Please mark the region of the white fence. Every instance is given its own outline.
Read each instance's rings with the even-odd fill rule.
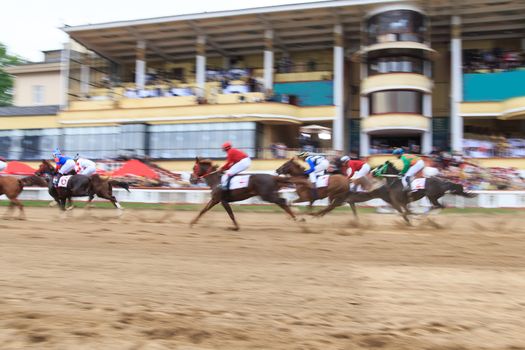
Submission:
[[[207,202],[210,196],[210,191],[205,189],[199,190],[169,189],[132,189],[129,193],[124,190],[116,187],[114,190],[115,195],[119,201],[126,202],[157,203],[178,203],[199,204]],[[442,200],[445,205],[451,207],[512,208],[525,208],[525,191],[474,191],[478,196],[474,198],[467,198],[456,196],[448,195]],[[52,200],[48,193],[48,188],[29,187],[24,189],[20,197],[21,200],[40,200],[47,201]],[[380,198],[363,203],[358,205],[375,207],[387,205]],[[286,189],[281,191],[281,196],[290,201],[297,197],[294,191]],[[254,197],[237,204],[266,204],[258,197]],[[327,205],[327,199],[317,201],[315,205]],[[419,201],[421,206],[430,206],[427,199]],[[0,196],[0,200],[6,200],[6,196]],[[85,200],[88,198],[80,198],[77,200]]]

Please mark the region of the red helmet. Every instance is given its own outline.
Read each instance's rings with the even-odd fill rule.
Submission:
[[[222,149],[227,150],[231,148],[232,146],[231,142],[229,141],[227,141],[222,144]]]

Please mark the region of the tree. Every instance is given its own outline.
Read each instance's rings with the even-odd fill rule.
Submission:
[[[12,101],[12,96],[13,80],[11,76],[4,71],[5,67],[18,64],[25,63],[26,61],[17,56],[8,55],[6,46],[0,43],[0,106],[7,106],[11,105]]]

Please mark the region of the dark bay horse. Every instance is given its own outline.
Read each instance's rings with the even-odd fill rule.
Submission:
[[[385,163],[374,170],[374,177],[386,177],[386,186],[388,190],[392,205],[397,211],[403,210],[403,218],[409,223],[408,216],[411,212],[408,208],[408,202],[416,201],[426,196],[432,205],[431,210],[445,208],[438,200],[447,193],[462,196],[468,198],[472,198],[477,195],[467,192],[465,192],[462,185],[435,177],[426,178],[425,187],[426,188],[411,192],[404,191],[402,182],[400,176],[400,172],[390,161],[386,161]]]
[[[228,191],[222,189],[220,185],[222,173],[218,170],[218,165],[213,165],[211,159],[202,159],[197,156],[190,180],[191,184],[197,184],[202,178],[211,189],[211,199],[201,211],[196,218],[191,221],[190,227],[197,223],[200,217],[220,202],[224,207],[234,225],[233,230],[239,230],[239,226],[236,221],[231,207],[229,203],[244,200],[255,196],[259,196],[265,201],[276,204],[280,207],[296,221],[296,218],[289,206],[286,204],[286,200],[280,197],[278,191],[282,187],[289,184],[288,179],[266,174],[251,174],[246,188],[235,189]]]
[[[43,179],[37,176],[30,176],[20,179],[13,176],[0,176],[0,195],[6,195],[10,202],[9,206],[4,218],[9,218],[9,214],[12,213],[15,207],[18,207],[20,211],[19,219],[24,220],[25,216],[24,209],[22,204],[17,198],[23,190],[25,186],[30,186],[37,185],[35,186],[46,187],[48,183]]]
[[[118,209],[122,209],[121,205],[113,195],[112,190],[113,186],[123,187],[129,193],[129,186],[126,182],[104,179],[97,174],[91,176],[79,175],[72,175],[68,182],[66,187],[55,187],[53,183],[53,178],[56,174],[55,167],[45,159],[35,174],[40,176],[47,175],[47,179],[49,189],[49,193],[58,203],[61,210],[65,210],[66,200],[70,201],[72,197],[89,197],[88,206],[95,196],[109,200]]]
[[[338,174],[330,175],[328,182],[328,186],[319,188],[315,191],[317,195],[314,199],[313,186],[314,186],[309,180],[307,175],[305,175],[305,169],[292,158],[286,162],[276,170],[276,173],[280,175],[287,175],[291,176],[290,181],[295,184],[297,195],[300,197],[292,202],[293,203],[309,202],[310,211],[315,200],[322,199],[328,197],[330,203],[337,202],[344,199],[348,192],[350,183],[346,176]]]

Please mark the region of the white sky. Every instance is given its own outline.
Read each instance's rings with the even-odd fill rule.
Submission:
[[[2,1],[0,16],[0,41],[7,46],[10,53],[19,55],[32,61],[43,61],[43,55],[40,51],[59,49],[67,39],[66,34],[59,29],[65,24],[74,25],[167,16],[183,14],[206,12],[298,3],[313,2],[317,0],[247,0],[239,1],[225,0],[92,0],[20,0],[16,1]]]

